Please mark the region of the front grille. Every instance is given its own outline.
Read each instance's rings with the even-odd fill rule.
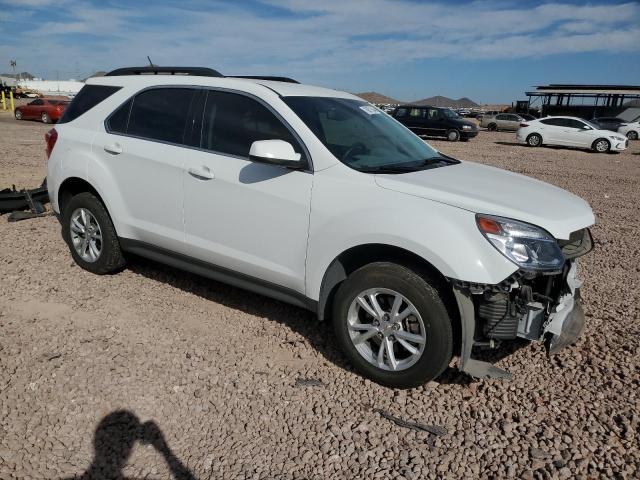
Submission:
[[[585,254],[592,250],[593,244],[591,234],[588,228],[585,228],[571,233],[569,240],[559,240],[558,243],[566,259],[571,259],[576,258]]]

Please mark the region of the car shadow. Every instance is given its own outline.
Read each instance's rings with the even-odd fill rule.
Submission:
[[[318,321],[314,313],[292,305],[191,273],[134,255],[128,254],[127,269],[146,278],[165,283],[173,287],[215,303],[244,312],[249,315],[263,317],[285,326],[303,337],[306,343],[317,351],[328,361],[340,368],[351,372],[355,375],[359,375],[343,355],[335,343],[331,321]],[[520,347],[511,342],[495,349],[474,351],[473,358],[493,363],[508,356]],[[443,384],[467,385],[477,380],[454,368],[449,368],[434,381]]]
[[[496,141],[493,143],[500,145],[511,146],[526,147],[528,146],[515,142],[497,141]]]
[[[319,322],[313,312],[255,293],[156,262],[134,255],[128,254],[126,268],[135,273],[150,279],[162,282],[188,293],[195,295],[208,301],[241,311],[249,315],[266,318],[281,325],[285,326],[305,339],[306,343],[320,353],[329,361],[340,368],[351,371],[353,370],[340,351],[334,344],[332,326],[330,322]]]
[[[126,410],[118,410],[110,413],[103,418],[96,428],[94,436],[94,457],[91,463],[84,473],[74,476],[73,479],[80,480],[126,480],[123,470],[126,465],[136,441],[153,446],[164,459],[172,477],[177,480],[196,480],[195,476],[173,453],[169,447],[158,425],[152,421],[142,423],[134,413]]]

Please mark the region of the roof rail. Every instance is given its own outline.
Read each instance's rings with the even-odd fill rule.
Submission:
[[[128,67],[116,69],[109,72],[104,76],[117,76],[140,75],[156,75],[160,74],[179,75],[187,75],[211,77],[222,77],[224,76],[217,71],[209,68],[201,67],[171,67],[149,66],[142,67]]]
[[[274,76],[258,76],[242,75],[237,76],[225,76],[228,78],[252,79],[259,80],[276,81],[290,83],[294,83],[299,84],[299,82],[293,79],[288,77]]]

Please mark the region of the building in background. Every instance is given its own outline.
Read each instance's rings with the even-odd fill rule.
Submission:
[[[567,115],[589,119],[597,117],[618,117],[628,121],[635,119],[640,115],[640,86],[606,85],[551,84],[544,86],[537,86],[535,91],[525,92],[529,98],[528,109],[534,109],[539,111],[541,116]]]

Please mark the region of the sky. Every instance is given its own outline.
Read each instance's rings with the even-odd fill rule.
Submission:
[[[640,1],[597,1],[581,2],[568,0],[554,2],[514,0],[460,1],[378,0],[188,0],[170,1],[137,0],[121,1],[101,0],[0,0],[0,72],[11,72],[10,60],[17,60],[17,69],[48,79],[83,78],[99,70],[147,64],[147,54],[157,65],[208,66],[226,74],[280,75],[292,77],[300,81],[353,92],[376,91],[406,102],[436,95],[458,98],[466,96],[480,103],[508,103],[522,98],[532,86],[551,83],[619,84],[640,85]]]

